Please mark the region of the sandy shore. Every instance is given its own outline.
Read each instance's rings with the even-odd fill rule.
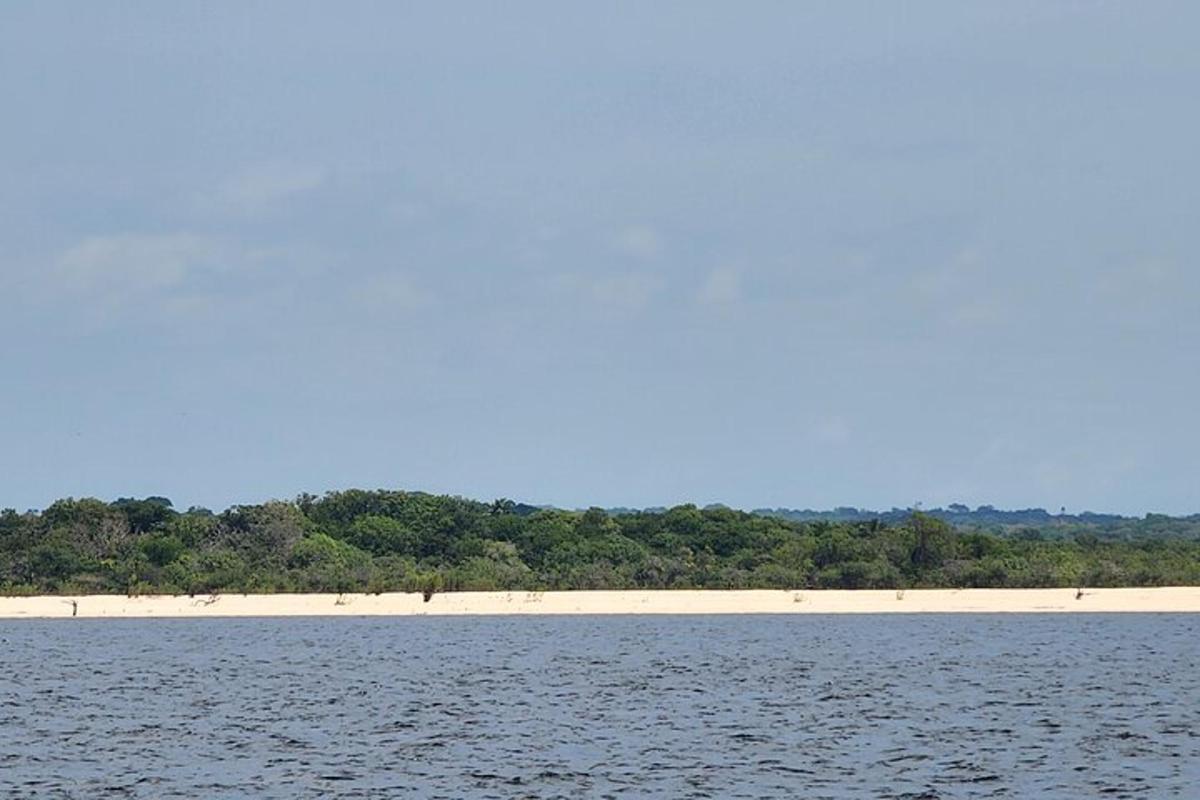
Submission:
[[[500,592],[437,593],[427,603],[420,594],[388,593],[377,595],[302,594],[126,597],[121,595],[0,597],[0,618],[64,618],[302,616],[574,614],[746,614],[965,613],[1128,612],[1171,612],[1200,613],[1200,587],[1171,587],[1163,588],[1085,589],[1080,597],[1075,589],[880,590],[626,591]]]

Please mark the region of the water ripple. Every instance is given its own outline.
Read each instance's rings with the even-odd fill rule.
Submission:
[[[47,798],[381,798],[774,797],[843,798],[1188,797],[1200,780],[1200,621],[1189,615],[1056,616],[768,617],[614,617],[422,619],[67,620],[0,622],[0,796]]]

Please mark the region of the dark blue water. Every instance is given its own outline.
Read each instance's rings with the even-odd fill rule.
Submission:
[[[1200,797],[1200,617],[1189,615],[642,617],[0,621],[0,797],[73,798],[529,798],[636,797],[971,798]]]

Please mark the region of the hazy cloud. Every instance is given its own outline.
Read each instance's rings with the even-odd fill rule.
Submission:
[[[1200,278],[1195,270],[1184,270],[1173,260],[1147,258],[1101,272],[1094,281],[1093,290],[1085,295],[1092,304],[1120,308],[1117,320],[1142,327],[1153,326],[1176,316],[1177,312],[1188,310],[1200,310]]]
[[[739,302],[742,298],[741,275],[739,270],[729,267],[720,267],[710,271],[698,290],[697,299],[701,304],[714,306],[729,305]]]
[[[636,311],[647,307],[664,284],[658,275],[640,272],[619,272],[596,275],[573,273],[558,276],[554,282],[557,290],[571,297],[576,301],[600,310]]]
[[[351,290],[351,298],[357,305],[376,311],[408,311],[425,306],[432,302],[433,296],[429,291],[418,286],[410,274],[399,271],[390,271],[367,276]]]
[[[944,263],[933,267],[917,271],[911,279],[910,284],[915,295],[929,302],[950,305],[962,300],[977,292],[983,282],[984,262],[982,255],[977,249],[967,248],[960,251]]]
[[[129,4],[26,3],[0,31],[0,92],[12,117],[0,155],[0,289],[7,391],[0,435],[11,451],[32,454],[5,477],[10,505],[32,505],[68,493],[163,493],[209,506],[357,482],[574,504],[653,504],[706,498],[741,505],[903,504],[951,488],[976,490],[975,502],[1195,511],[1200,302],[1195,82],[1200,5],[930,3],[883,15],[863,4],[778,4],[769,11],[700,3],[686,13],[648,3],[627,14],[581,3],[565,13],[480,3],[468,16],[435,4],[354,4],[306,8],[265,0],[251,4],[206,4],[202,14],[148,13]],[[44,442],[83,419],[107,446]],[[210,417],[181,426],[175,410],[203,399]],[[155,358],[155,392],[128,392],[146,375],[146,356]],[[1124,452],[1138,457],[1127,473],[1100,463]],[[504,350],[517,368],[482,370]],[[829,456],[797,459],[797,440]],[[416,382],[407,346],[426,370]],[[971,455],[988,441],[1015,443]]]
[[[614,245],[620,252],[640,260],[648,260],[657,256],[662,252],[663,246],[662,237],[653,227],[639,225],[628,227],[620,231],[614,238]]]
[[[250,216],[258,215],[287,200],[316,190],[326,182],[329,173],[323,168],[318,166],[283,163],[264,163],[249,168],[230,177],[216,192],[212,198],[214,204],[238,214]]]
[[[73,292],[114,294],[160,290],[181,284],[193,270],[215,266],[219,247],[214,239],[188,233],[167,234],[121,234],[90,237],[69,248],[60,256],[53,274],[59,287]]]

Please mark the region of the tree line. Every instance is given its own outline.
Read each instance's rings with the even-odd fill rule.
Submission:
[[[1085,530],[1072,536],[1008,535],[956,527],[932,515],[911,511],[900,519],[794,520],[715,507],[682,506],[644,511],[567,510],[532,507],[501,499],[489,503],[421,492],[348,490],[229,508],[219,514],[199,507],[177,512],[168,498],[64,499],[39,512],[0,511],[0,594],[61,593],[192,594],[230,592],[342,592],[676,588],[760,588],[1087,587],[1200,585],[1200,541],[1176,537],[1104,538]]]
[[[947,522],[958,529],[966,529],[1037,538],[1069,538],[1089,534],[1105,539],[1170,538],[1200,539],[1200,514],[1173,516],[1152,513],[1139,517],[1089,512],[1052,514],[1042,508],[1003,510],[986,504],[973,509],[956,503],[947,506],[927,509],[923,513]],[[911,509],[893,508],[887,511],[876,511],[851,507],[841,507],[824,511],[806,509],[768,508],[756,509],[751,513],[798,521],[816,521],[857,522],[875,520],[896,524],[901,523],[912,513]]]

